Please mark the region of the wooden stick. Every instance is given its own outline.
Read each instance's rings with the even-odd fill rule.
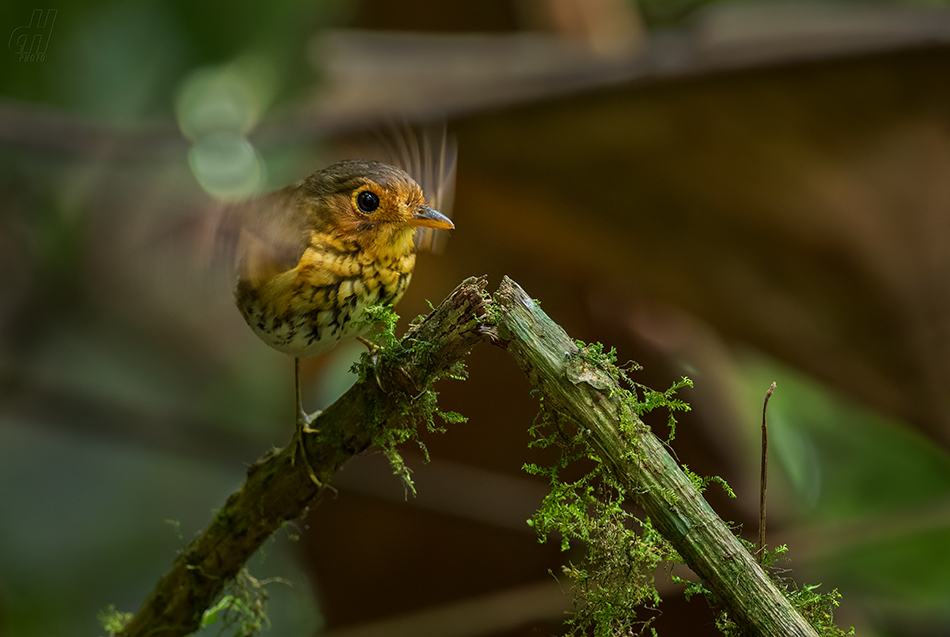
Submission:
[[[768,466],[768,442],[766,413],[769,400],[776,387],[774,380],[766,393],[763,406],[761,436],[761,459],[760,490],[760,506],[757,549],[756,554],[760,565],[764,564],[765,551],[766,519],[766,497]]]

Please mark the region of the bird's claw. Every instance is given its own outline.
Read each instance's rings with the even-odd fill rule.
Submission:
[[[303,438],[304,434],[313,433],[318,433],[320,429],[311,428],[309,425],[314,422],[321,412],[319,411],[309,415],[302,411],[298,416],[294,437],[295,450],[291,457],[291,464],[294,468],[297,452],[301,455],[309,477],[317,487],[325,486],[317,477],[311,465],[307,456]]]
[[[302,408],[297,417],[297,427],[304,433],[318,433],[320,429],[312,428],[309,426],[322,414],[322,410],[318,410],[310,414],[305,413]]]
[[[381,378],[379,374],[378,365],[379,358],[378,354],[382,347],[371,342],[362,337],[357,337],[357,340],[366,346],[369,351],[369,360],[373,368],[375,379],[379,388],[385,391]]]

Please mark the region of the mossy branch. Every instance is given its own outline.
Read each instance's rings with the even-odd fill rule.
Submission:
[[[185,548],[120,634],[129,637],[176,637],[197,631],[204,613],[262,544],[286,522],[301,517],[318,492],[318,488],[310,479],[304,463],[293,463],[295,448],[289,445],[258,460],[248,470],[245,484],[229,497],[210,525]],[[401,346],[388,348],[377,364],[374,373],[356,384],[311,424],[321,433],[305,436],[305,450],[319,480],[325,485],[348,459],[370,446],[379,430],[401,427],[407,400],[428,390],[434,381],[449,371],[483,336],[483,319],[487,309],[483,291],[486,280],[471,278],[462,283],[447,299],[401,340]]]
[[[715,513],[664,446],[620,398],[618,379],[579,354],[578,347],[517,284],[506,277],[494,297],[493,315],[497,321],[496,331],[505,347],[545,398],[545,407],[573,420],[586,433],[617,481],[634,494],[656,528],[729,611],[730,618],[750,634],[773,637],[803,636],[818,637],[810,625],[799,615],[742,544]]]
[[[578,355],[578,347],[517,284],[506,277],[493,299],[484,294],[485,278],[466,280],[420,324],[412,328],[398,344],[383,349],[371,371],[362,369],[359,381],[312,424],[321,433],[305,437],[305,452],[320,481],[325,485],[349,458],[386,437],[379,433],[404,427],[407,402],[425,393],[439,377],[450,375],[474,344],[487,339],[506,349],[545,398],[546,406],[571,419],[583,429],[619,483],[636,496],[657,529],[727,608],[731,619],[751,634],[767,636],[812,636],[816,635],[707,503],[667,450],[615,391],[617,379],[595,361]],[[130,637],[176,637],[198,629],[202,616],[260,546],[286,522],[300,517],[318,492],[303,463],[292,464],[295,451],[292,445],[261,458],[249,469],[246,483],[229,498],[212,523],[184,549],[121,634]]]

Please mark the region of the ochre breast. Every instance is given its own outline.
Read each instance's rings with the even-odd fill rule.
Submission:
[[[400,300],[409,283],[415,262],[411,239],[402,246],[389,245],[387,250],[368,251],[355,242],[325,235],[312,237],[312,242],[295,268],[264,280],[240,279],[235,292],[238,307],[248,324],[263,341],[282,352],[301,357],[316,355],[329,350],[341,340],[357,337],[369,327],[355,328],[367,306],[378,304],[395,304]]]

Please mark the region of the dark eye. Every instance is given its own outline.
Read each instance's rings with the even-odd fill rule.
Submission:
[[[379,197],[374,193],[370,191],[363,191],[358,194],[356,200],[357,205],[360,210],[365,213],[371,213],[377,210],[380,204]]]

